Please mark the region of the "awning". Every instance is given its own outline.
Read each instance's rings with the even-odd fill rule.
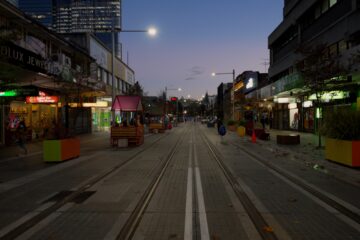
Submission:
[[[112,110],[123,111],[134,112],[139,111],[143,111],[143,108],[141,102],[141,97],[139,96],[126,96],[120,95],[122,96],[116,96],[116,97],[112,105]]]

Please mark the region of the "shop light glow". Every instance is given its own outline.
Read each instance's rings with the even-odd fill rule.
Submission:
[[[15,90],[11,90],[9,91],[0,91],[0,97],[8,97],[17,96],[17,92]]]
[[[312,107],[313,106],[313,102],[311,101],[307,101],[303,102],[303,107],[305,108]]]
[[[278,98],[277,101],[279,103],[289,103],[289,98]]]
[[[297,108],[297,104],[295,103],[289,103],[288,105],[288,109],[296,109]]]

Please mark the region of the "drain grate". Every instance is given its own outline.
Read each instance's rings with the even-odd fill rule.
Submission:
[[[66,191],[61,191],[56,194],[43,202],[43,203],[52,202],[58,202],[63,200],[70,195],[74,193],[74,191],[68,191],[64,190]],[[71,202],[78,203],[76,204],[80,204],[82,203],[92,195],[96,192],[94,191],[86,191],[77,195]]]

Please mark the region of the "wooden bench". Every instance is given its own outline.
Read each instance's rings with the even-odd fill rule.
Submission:
[[[111,134],[110,136],[111,146],[118,146],[119,139],[127,139],[129,147],[131,145],[133,145],[138,146],[144,143],[144,127],[142,126],[136,126],[138,127],[133,126],[129,126],[127,127],[111,127]]]
[[[161,123],[150,123],[149,126],[149,130],[150,132],[154,132],[154,131],[156,128],[159,133],[163,133],[165,132],[165,128],[163,124]]]
[[[277,144],[289,145],[293,145],[300,144],[300,135],[296,134],[290,134],[286,135],[277,135]]]

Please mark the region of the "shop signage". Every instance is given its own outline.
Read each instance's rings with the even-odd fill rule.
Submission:
[[[14,44],[10,42],[1,42],[0,49],[0,58],[7,61],[8,62],[33,71],[38,72],[46,73],[46,63],[45,59],[41,56],[28,50]]]
[[[251,92],[253,90],[258,86],[258,78],[257,73],[250,73],[252,74],[248,74],[247,79],[244,80],[245,89],[243,90],[245,94],[246,93]]]
[[[72,103],[96,103],[97,98],[94,96],[82,96],[78,97],[69,97],[67,98],[67,102]]]
[[[321,100],[324,101],[329,101],[335,99],[341,99],[348,98],[349,96],[349,92],[341,91],[329,91],[331,92],[326,92],[321,95]],[[312,94],[309,98],[309,100],[316,100],[316,94]]]
[[[8,97],[25,96],[37,96],[39,92],[37,88],[21,88],[17,89],[1,90],[0,91],[0,97]]]
[[[26,103],[57,103],[59,101],[59,97],[57,96],[27,96],[26,99]]]

